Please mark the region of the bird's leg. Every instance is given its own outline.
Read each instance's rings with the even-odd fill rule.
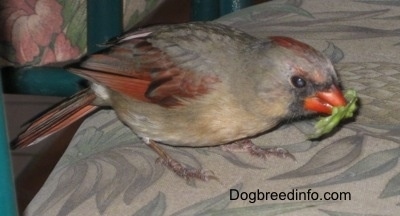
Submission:
[[[295,161],[296,160],[294,156],[284,148],[276,147],[266,148],[262,148],[256,145],[249,139],[243,139],[245,140],[241,140],[233,142],[233,143],[221,146],[222,150],[226,151],[237,152],[247,152],[254,156],[264,159],[268,156],[272,156],[270,155],[276,156],[282,158],[290,158]]]
[[[143,139],[146,144],[160,156],[157,160],[157,162],[161,163],[174,172],[179,176],[180,176],[187,180],[198,179],[205,181],[209,181],[207,180],[212,179],[218,180],[219,179],[213,175],[215,174],[211,171],[207,171],[199,169],[189,168],[185,167],[183,164],[178,161],[174,159],[168,154],[166,153],[164,149],[159,146],[155,141],[148,139],[144,138],[146,139]]]

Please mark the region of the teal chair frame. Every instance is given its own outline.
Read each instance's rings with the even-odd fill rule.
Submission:
[[[11,159],[10,155],[6,123],[4,105],[4,99],[3,94],[0,94],[0,209],[3,215],[9,216],[17,215],[17,211],[14,181],[12,173]],[[2,89],[2,79],[0,75],[0,86]]]

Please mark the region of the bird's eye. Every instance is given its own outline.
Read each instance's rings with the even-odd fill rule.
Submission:
[[[306,81],[302,78],[298,76],[292,76],[290,80],[293,86],[297,88],[302,88],[306,86]]]

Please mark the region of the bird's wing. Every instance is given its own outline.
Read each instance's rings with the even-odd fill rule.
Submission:
[[[90,80],[106,86],[111,89],[140,100],[147,101],[159,104],[163,106],[174,106],[179,105],[182,99],[193,98],[207,93],[211,90],[214,83],[221,82],[216,73],[207,66],[203,54],[184,47],[174,41],[172,36],[170,41],[165,37],[158,39],[153,38],[151,33],[139,32],[122,38],[113,45],[105,50],[90,56],[85,60],[77,68],[70,68],[71,71]],[[160,45],[154,45],[161,41]]]

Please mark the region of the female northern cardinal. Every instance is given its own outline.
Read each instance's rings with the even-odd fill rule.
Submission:
[[[234,28],[214,23],[189,23],[183,24],[151,27],[127,34],[110,44],[108,48],[98,53],[87,57],[77,66],[68,68],[72,72],[90,80],[92,86],[66,100],[32,123],[15,141],[14,147],[21,147],[30,145],[96,110],[98,106],[111,106],[116,112],[120,120],[159,154],[163,163],[177,174],[186,178],[194,178],[206,179],[210,176],[201,170],[189,169],[173,159],[155,142],[176,146],[215,146],[237,141],[252,153],[259,155],[272,154],[286,156],[291,155],[281,149],[261,149],[242,139],[253,136],[272,128],[285,118],[291,118],[318,112],[329,114],[333,106],[343,106],[347,103],[338,87],[338,78],[330,61],[322,54],[308,45],[287,37],[271,37],[267,40],[256,38]]]

